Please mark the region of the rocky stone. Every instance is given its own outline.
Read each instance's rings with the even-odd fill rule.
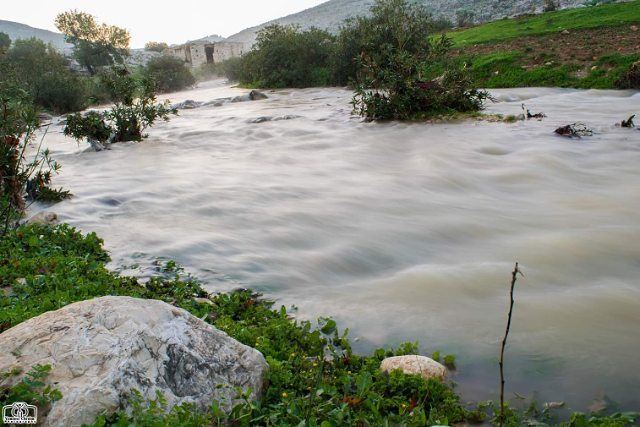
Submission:
[[[396,370],[400,370],[407,374],[421,375],[426,380],[433,378],[443,381],[446,377],[447,371],[444,366],[430,358],[418,355],[406,355],[404,356],[399,356],[386,358],[381,362],[380,369],[384,372],[390,372]]]
[[[191,100],[186,100],[182,102],[177,104],[172,105],[172,108],[179,109],[194,109],[200,107],[204,103]]]
[[[56,213],[44,211],[38,213],[34,215],[26,221],[28,225],[29,224],[54,225],[58,223],[58,218]]]
[[[268,99],[267,95],[266,95],[263,93],[256,90],[252,90],[249,94],[249,96],[252,101]]]
[[[564,35],[569,35],[570,33],[569,31],[565,29],[566,30],[564,30],[560,33]]]
[[[0,372],[5,372],[17,367],[27,371],[36,364],[53,366],[46,380],[61,392],[63,398],[53,403],[48,414],[39,414],[44,426],[68,426],[94,422],[96,416],[127,408],[132,389],[138,390],[146,400],[156,399],[156,391],[163,394],[169,407],[186,402],[203,409],[209,406],[213,400],[218,401],[223,409],[228,410],[235,402],[236,388],[251,389],[251,398],[260,396],[268,366],[261,352],[242,344],[184,310],[159,301],[110,296],[76,303],[28,320],[0,334]],[[15,376],[3,381],[16,381]]]
[[[231,99],[231,102],[237,103],[236,102],[254,101],[268,99],[267,95],[263,93],[256,90],[253,90],[247,94],[239,96],[237,96]]]
[[[632,25],[630,28],[631,31],[633,32],[637,32],[639,28],[637,25]]]

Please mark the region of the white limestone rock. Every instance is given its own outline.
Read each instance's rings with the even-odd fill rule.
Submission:
[[[433,378],[443,381],[447,373],[447,369],[441,364],[428,357],[416,355],[406,355],[404,356],[399,356],[386,358],[381,363],[380,369],[384,372],[390,372],[396,370],[400,370],[407,374],[421,375],[426,380]]]
[[[54,402],[49,412],[40,416],[46,426],[73,426],[92,422],[100,414],[108,414],[120,409],[126,409],[131,390],[136,389],[147,399],[155,399],[157,390],[164,395],[170,407],[187,402],[204,409],[215,399],[227,410],[235,403],[236,388],[251,389],[253,398],[259,398],[268,366],[261,352],[242,344],[210,325],[183,310],[160,301],[110,296],[71,304],[59,310],[46,313],[26,321],[0,334],[0,373],[18,367],[26,372],[36,364],[52,366],[52,371],[46,381],[56,387],[63,395],[61,400]],[[0,381],[0,385],[16,379],[12,377]]]

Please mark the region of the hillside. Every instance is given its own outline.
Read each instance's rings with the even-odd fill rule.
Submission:
[[[640,60],[640,0],[627,2],[553,12],[493,22],[467,29],[451,32],[447,34],[453,39],[455,48],[454,54],[460,61],[468,64],[482,86],[487,88],[506,87],[549,86],[610,89],[618,87],[617,83],[633,63]]]
[[[71,50],[71,45],[65,42],[64,37],[62,34],[29,26],[24,24],[10,21],[0,20],[0,32],[3,32],[9,35],[12,40],[33,38],[34,37],[47,43],[51,43],[57,50],[68,52]]]
[[[335,32],[345,20],[353,17],[367,14],[374,0],[330,0],[315,7],[247,29],[229,37],[228,40],[249,43],[253,43],[259,30],[271,24],[298,25],[303,28],[317,27]],[[470,12],[475,22],[482,23],[523,14],[538,13],[542,11],[543,0],[417,0],[423,2],[432,12],[436,16],[444,17],[455,22],[457,13],[464,11]],[[586,0],[560,0],[560,7],[565,8],[571,8],[582,6]]]

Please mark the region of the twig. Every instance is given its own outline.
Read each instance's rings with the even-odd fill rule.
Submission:
[[[523,275],[519,268],[519,264],[516,262],[512,275],[510,290],[510,303],[508,315],[508,319],[505,334],[502,341],[499,366],[500,364],[500,408],[499,423],[500,427],[504,426],[505,419],[504,408],[504,387],[505,383],[504,374],[504,354],[507,340],[510,329],[514,304],[514,290],[518,274]]]

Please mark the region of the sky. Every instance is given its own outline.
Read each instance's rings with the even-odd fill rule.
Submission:
[[[318,5],[327,0],[180,0],[176,1],[156,0],[0,0],[0,19],[18,22],[39,28],[55,31],[54,19],[59,12],[76,9],[93,14],[99,22],[115,25],[128,29],[132,37],[131,48],[142,48],[147,41],[157,41],[176,44],[214,34],[218,34],[227,37],[249,27]]]

